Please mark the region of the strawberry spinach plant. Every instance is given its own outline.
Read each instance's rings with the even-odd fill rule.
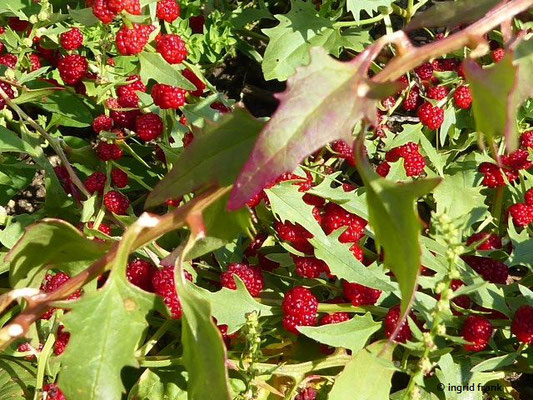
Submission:
[[[533,397],[529,381],[533,372],[533,155],[533,0],[430,1],[426,0],[206,0],[3,0],[0,5],[0,399],[48,400],[178,400],[513,399]]]

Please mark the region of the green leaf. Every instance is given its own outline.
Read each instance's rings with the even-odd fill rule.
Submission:
[[[473,372],[478,372],[491,371],[496,369],[500,369],[506,366],[513,364],[517,357],[518,357],[518,353],[512,353],[501,356],[493,357],[485,360],[481,362],[474,366],[471,370]]]
[[[213,321],[210,302],[201,296],[185,282],[180,268],[175,275],[176,288],[179,295],[183,310],[182,329],[183,361],[189,375],[187,390],[189,400],[227,400],[231,398],[229,383],[228,372],[225,365],[226,361],[226,351],[221,334]]]
[[[229,334],[233,333],[240,329],[246,322],[246,315],[255,311],[261,317],[269,316],[273,315],[271,306],[265,305],[258,302],[252,298],[241,279],[234,275],[235,282],[237,288],[233,290],[227,288],[223,288],[217,292],[213,292],[197,287],[197,293],[210,302],[213,315],[217,320],[217,323],[227,325]]]
[[[298,330],[306,336],[319,342],[330,346],[341,347],[352,350],[354,354],[363,348],[371,335],[380,329],[381,323],[374,321],[370,313],[367,313],[363,316],[355,315],[352,319],[340,323],[325,325],[317,327],[299,327]]]
[[[473,100],[472,109],[476,124],[476,130],[484,134],[490,144],[504,134],[507,141],[508,150],[515,149],[518,141],[516,121],[517,105],[514,96],[515,86],[517,79],[517,69],[513,64],[513,58],[512,54],[506,54],[502,60],[491,67],[483,69],[475,62],[471,60],[465,60],[464,67],[465,75],[471,89]]]
[[[72,304],[72,308],[62,321],[71,335],[65,351],[61,357],[62,368],[58,383],[67,398],[86,400],[109,399],[119,399],[124,390],[121,373],[125,366],[138,367],[134,352],[147,326],[146,316],[154,307],[156,298],[153,294],[146,292],[131,284],[126,277],[126,265],[135,240],[145,226],[139,221],[129,227],[120,243],[112,270],[103,288],[94,292],[86,293],[78,300]]]
[[[128,396],[128,400],[187,400],[187,374],[183,367],[179,366],[174,366],[171,368],[150,368],[145,370],[137,382],[131,390]]]
[[[105,244],[87,239],[80,231],[65,221],[54,219],[44,219],[27,228],[25,233],[9,253],[6,259],[10,264],[10,282],[13,287],[31,286],[35,287],[39,285],[47,268],[54,266],[60,266],[67,272],[78,272],[103,254],[107,248]]]
[[[65,126],[81,128],[90,126],[92,123],[93,117],[91,112],[85,102],[68,90],[59,90],[61,91],[56,91],[42,99],[37,99],[32,102],[32,104],[51,113],[58,123]],[[48,84],[43,84],[39,83],[31,86],[50,88]]]
[[[29,144],[25,142],[21,139],[13,132],[9,130],[2,126],[0,126],[0,152],[9,152],[26,153],[32,155],[34,154],[33,148]]]
[[[484,16],[487,12],[498,4],[501,0],[478,0],[474,1],[466,0],[460,0],[453,2],[436,2],[432,7],[427,10],[417,14],[405,28],[407,30],[412,30],[424,27],[444,27],[453,28],[476,20]]]
[[[264,55],[262,66],[263,73],[266,80],[276,79],[280,81],[284,81],[294,74],[296,68],[309,62],[309,51],[311,47],[324,45],[335,32],[333,24],[329,19],[318,16],[314,4],[300,0],[292,0],[291,9],[287,14],[275,16],[280,22],[276,27],[262,30],[270,39]]]
[[[36,372],[31,363],[22,361],[23,360],[5,356],[0,359],[0,399],[13,400],[24,400],[33,398],[34,387],[36,376]]]
[[[376,342],[359,351],[347,364],[341,374],[336,378],[333,386],[329,394],[328,400],[375,400],[388,399],[391,386],[391,378],[395,371],[395,367],[392,363],[392,355],[395,345],[391,344],[385,349],[386,341]],[[357,390],[354,390],[354,382],[362,382],[357,386]]]
[[[471,390],[459,391],[454,389],[450,390],[448,385],[456,386],[471,385],[476,389],[478,384],[482,385],[491,380],[504,378],[505,372],[491,373],[475,372],[471,371],[472,358],[461,359],[458,363],[454,360],[451,354],[445,354],[440,359],[438,363],[439,369],[435,370],[436,375],[444,386],[444,390],[440,390],[447,400],[481,400],[483,396],[483,390]]]
[[[20,95],[13,99],[12,102],[19,105],[40,100],[49,96],[58,91],[65,90],[61,88],[52,87],[44,88],[31,90],[23,89]]]
[[[36,166],[27,164],[12,156],[6,155],[1,156],[4,159],[0,159],[0,205],[6,206],[9,200],[18,193],[28,187],[31,183],[37,170]]]
[[[523,265],[533,269],[533,241],[530,237],[528,231],[524,229],[519,233],[517,232],[515,227],[511,220],[509,220],[508,227],[508,232],[512,247],[512,253],[506,261],[506,264],[510,266],[519,265]]]
[[[162,58],[162,56],[158,53],[143,52],[139,54],[140,68],[140,75],[143,81],[148,82],[151,78],[158,83],[176,86],[186,90],[194,90],[195,86],[191,82],[184,78],[180,72]]]
[[[454,174],[445,175],[443,181],[435,190],[433,194],[437,205],[437,213],[445,213],[453,219],[464,216],[467,218],[484,214],[489,209],[484,203],[485,197],[481,194],[482,186],[476,186],[477,171],[472,169],[467,169],[464,163],[462,168],[457,168]]]
[[[363,52],[351,62],[343,63],[332,59],[323,49],[313,48],[311,52],[311,61],[309,65],[301,69],[289,79],[286,91],[276,97],[281,101],[276,112],[261,133],[251,155],[234,186],[228,207],[232,209],[240,208],[251,198],[283,173],[295,170],[299,162],[308,155],[334,140],[341,139],[352,142],[351,132],[354,126],[365,115],[371,120],[375,119],[376,101],[356,95],[360,84],[368,89],[370,84],[366,76],[373,56],[371,52],[377,49]]]
[[[233,113],[224,117],[220,122],[207,127],[178,158],[171,172],[161,180],[150,194],[146,202],[146,207],[158,205],[170,198],[176,198],[199,188],[204,185],[214,185],[225,186],[234,182],[246,159],[246,155],[250,153],[258,132],[264,123],[254,118],[243,109],[236,109]]]
[[[71,336],[67,347],[62,357],[62,369],[59,380],[59,385],[67,398],[74,398],[82,400],[111,399],[119,399],[124,389],[121,378],[121,369],[126,366],[136,367],[137,363],[134,352],[143,332],[147,325],[145,316],[153,306],[154,296],[134,287],[121,279],[112,278],[101,290],[84,294],[81,299],[73,303],[72,309],[64,318],[64,323]]]
[[[374,230],[377,247],[382,247],[384,251],[384,263],[394,274],[398,282],[402,296],[401,303],[402,313],[406,311],[414,295],[418,274],[420,270],[421,260],[420,235],[422,226],[416,208],[417,199],[432,191],[441,181],[440,179],[428,179],[398,184],[385,179],[376,174],[364,156],[361,149],[362,145],[358,140],[357,163],[358,170],[365,184],[369,211],[369,222]]]
[[[342,279],[377,289],[387,291],[395,290],[385,274],[381,275],[366,267],[354,257],[349,248],[350,244],[343,244],[338,241],[341,229],[327,236],[312,215],[312,206],[305,203],[302,198],[303,193],[299,192],[297,186],[289,184],[281,184],[265,191],[269,199],[274,214],[278,215],[280,220],[299,224],[313,234],[313,238],[309,240],[315,249],[315,257],[324,261],[329,267],[332,274],[336,275],[338,279]]]
[[[85,8],[83,9],[69,9],[69,14],[73,20],[82,24],[85,26],[91,26],[95,25],[100,21],[95,16],[91,8]]]
[[[371,16],[373,15],[373,12],[377,11],[379,7],[390,7],[395,0],[347,0],[347,10],[352,13],[355,20],[359,22],[361,12],[364,11]]]

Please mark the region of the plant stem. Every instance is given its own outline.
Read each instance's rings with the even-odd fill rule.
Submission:
[[[335,22],[333,25],[334,28],[349,27],[358,26],[362,26],[372,24],[381,21],[389,14],[383,13],[380,14],[374,17],[362,20],[356,21],[343,21]]]
[[[182,365],[183,363],[181,357],[154,356],[150,357],[140,357],[136,359],[139,363],[140,367],[166,367],[176,365]]]
[[[45,138],[59,157],[63,165],[66,169],[72,181],[75,185],[83,194],[87,198],[91,197],[89,193],[74,171],[67,158],[60,144],[56,139],[52,137],[17,105],[10,98],[0,86],[0,95],[4,100],[8,106],[14,110],[18,114],[20,118],[28,122],[29,125]]]
[[[286,364],[278,366],[274,364],[262,363],[256,363],[255,365],[258,372],[264,374],[272,374],[290,377],[297,378],[314,371],[343,366],[353,357],[345,354],[335,354],[331,356],[318,361],[312,361],[295,364]],[[237,365],[238,361],[227,360]]]
[[[411,45],[399,56],[390,61],[384,69],[372,79],[375,83],[381,83],[394,80],[426,61],[433,58],[452,52],[460,48],[467,46],[473,37],[480,37],[515,15],[527,10],[533,4],[533,0],[515,0],[503,4],[494,8],[487,16],[474,23],[468,27],[439,41],[423,46],[415,48]],[[401,41],[406,44],[406,36],[404,36]]]
[[[152,336],[137,352],[145,357],[151,350],[159,340],[168,330],[174,321],[169,319],[164,322],[157,330]]]

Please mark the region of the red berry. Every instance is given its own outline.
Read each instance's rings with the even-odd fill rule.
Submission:
[[[410,111],[414,110],[419,107],[422,102],[422,98],[420,96],[419,92],[419,88],[415,86],[415,87],[410,88],[410,89],[402,104],[403,109],[406,111]]]
[[[506,184],[503,176],[502,171],[497,165],[486,162],[482,162],[477,170],[485,176],[481,184],[490,188],[494,188],[500,186],[505,186]],[[518,174],[514,171],[504,169],[503,171],[507,177],[508,181],[512,183],[518,179]]]
[[[359,261],[362,262],[364,261],[364,252],[362,248],[356,243],[354,243],[350,248],[350,250],[355,258]]]
[[[227,106],[220,102],[215,102],[211,104],[210,107],[211,108],[218,111],[223,114],[231,112],[231,108],[227,107]]]
[[[144,290],[149,292],[153,292],[152,279],[157,269],[153,264],[145,260],[140,259],[136,259],[128,263],[126,271],[126,275],[128,280],[134,285]]]
[[[376,167],[376,173],[381,176],[384,177],[386,177],[390,171],[390,164],[386,161],[384,161]]]
[[[11,85],[8,84],[0,81],[0,86],[5,93],[6,93],[9,98],[13,99],[15,96],[15,94],[11,86]],[[1,97],[0,98],[0,110],[2,110],[4,109],[6,104],[5,100]]]
[[[421,80],[429,80],[433,75],[434,70],[432,64],[428,62],[425,63],[415,68],[415,72]]]
[[[19,58],[15,55],[11,54],[0,55],[0,65],[4,65],[12,69],[14,69],[16,66],[18,59]]]
[[[444,120],[444,110],[436,106],[433,106],[431,103],[427,102],[420,107],[418,111],[418,115],[422,124],[426,126],[431,130],[435,130],[439,128],[442,124]]]
[[[507,279],[509,274],[508,267],[504,264],[496,260],[491,259],[491,258],[467,255],[462,257],[465,262],[473,269],[479,274],[483,277],[483,279],[492,283],[502,284],[506,284]]]
[[[98,227],[98,230],[103,233],[109,236],[111,235],[111,227],[108,225],[104,223],[100,223]],[[94,229],[94,224],[93,222],[89,222],[87,225],[90,229]]]
[[[162,269],[158,269],[153,275],[152,280],[152,285],[156,294],[160,295],[171,312],[172,319],[180,319],[182,315],[182,309],[180,301],[175,289],[174,274],[174,268],[170,266]],[[192,280],[192,276],[186,272],[185,276],[188,280]]]
[[[508,210],[513,219],[513,223],[517,226],[526,226],[533,222],[533,207],[529,205],[521,203],[517,203],[510,206]]]
[[[504,49],[500,48],[498,48],[491,53],[491,57],[494,62],[497,63],[501,61],[505,55],[505,53]]]
[[[133,26],[130,30],[126,25],[123,25],[116,35],[116,43],[118,51],[123,55],[134,55],[142,52],[149,39],[150,34],[155,28],[154,26],[150,25],[133,24]]]
[[[23,32],[27,30],[30,24],[27,20],[22,20],[17,17],[12,17],[8,19],[8,24],[10,28],[17,32]]]
[[[459,86],[456,90],[454,94],[454,102],[457,107],[461,109],[469,109],[471,106],[473,100],[472,97],[470,89],[466,86]]]
[[[469,246],[476,242],[482,241],[477,247],[477,249],[482,251],[502,249],[502,245],[501,238],[497,234],[493,234],[486,232],[480,232],[475,234],[468,238],[467,243]]]
[[[386,337],[390,338],[394,332],[399,322],[400,316],[400,306],[398,305],[391,308],[388,312],[384,320],[385,332]],[[412,338],[412,333],[408,323],[408,319],[405,319],[402,324],[394,340],[400,343],[405,343]],[[413,314],[411,318],[416,321]]]
[[[233,276],[236,275],[242,280],[251,296],[255,297],[259,297],[263,289],[264,283],[263,277],[260,268],[251,266],[245,263],[231,263],[225,272],[221,274],[221,285],[232,290],[236,290],[236,284]]]
[[[275,228],[280,238],[290,243],[295,249],[307,254],[313,253],[313,246],[307,241],[314,236],[299,224],[294,224],[288,221],[284,222],[286,223],[276,222]]]
[[[464,346],[465,350],[475,352],[485,349],[489,342],[493,332],[492,324],[485,318],[480,316],[472,315],[465,320],[462,330],[462,335],[464,339],[472,343]]]
[[[96,149],[97,156],[103,161],[118,160],[123,157],[123,151],[119,146],[115,144],[111,144],[104,142],[100,142]]]
[[[59,272],[53,275],[48,272],[45,276],[41,285],[39,289],[47,293],[51,293],[55,291],[65,284],[66,282],[70,280],[70,276],[62,272]],[[81,296],[81,291],[79,290],[67,297],[67,300],[75,300]],[[52,315],[55,309],[50,309],[40,318],[45,319],[49,319]]]
[[[313,326],[317,324],[317,320],[318,302],[316,298],[309,289],[302,287],[295,287],[286,293],[282,303],[283,316],[283,325],[286,330],[297,335],[299,334],[297,327],[300,326]]]
[[[340,323],[346,321],[350,319],[350,314],[349,314],[345,312],[337,312],[335,313],[326,315],[320,318],[319,323],[319,325],[326,325]]]
[[[129,199],[125,196],[119,192],[115,191],[110,191],[104,195],[104,204],[107,210],[113,213],[118,215],[122,215],[126,214],[130,204]]]
[[[117,13],[109,8],[107,0],[94,0],[92,7],[93,14],[102,22],[105,24],[110,24],[117,15]]]
[[[325,205],[326,200],[323,198],[309,193],[305,193],[307,194],[304,194],[303,199],[305,203],[316,207],[321,208]]]
[[[521,147],[522,146],[528,148],[533,148],[533,130],[531,131],[527,131],[522,134],[520,138]]]
[[[56,341],[54,344],[54,351],[55,355],[59,355],[63,353],[69,341],[70,337],[70,333],[64,331],[64,326],[62,325],[58,328],[57,333]]]
[[[294,399],[295,400],[316,400],[318,395],[318,394],[317,390],[311,387],[306,387],[299,392]]]
[[[62,47],[66,50],[75,50],[83,45],[84,37],[82,33],[79,29],[75,27],[65,32],[60,35],[60,42]]]
[[[109,9],[115,12],[119,13],[125,10],[130,14],[135,15],[140,15],[141,11],[140,0],[107,0]]]
[[[325,262],[314,257],[301,257],[293,255],[292,254],[292,258],[295,264],[296,269],[295,270],[297,275],[307,278],[318,278],[323,272],[329,275],[329,268]]]
[[[461,296],[454,297],[452,301],[455,304],[464,309],[469,309],[471,305],[471,301],[469,297],[466,295],[459,295]],[[456,280],[452,280],[451,284],[451,288],[454,292],[455,291],[459,288],[465,284],[460,280],[454,279]],[[459,315],[461,314],[457,311],[452,309],[452,313],[455,315]]]
[[[58,63],[58,69],[61,77],[64,82],[68,85],[75,85],[78,83],[86,76],[88,68],[88,63],[86,58],[76,54],[68,55],[60,59]]]
[[[128,78],[127,84],[120,86],[116,89],[118,97],[126,97],[129,95],[136,95],[136,91],[146,92],[146,86],[143,84],[139,75],[133,75]]]
[[[86,179],[84,183],[87,190],[92,194],[96,192],[102,193],[105,187],[106,180],[106,176],[104,173],[96,171],[88,177]]]
[[[155,104],[162,109],[177,109],[185,104],[185,99],[186,91],[180,88],[173,86],[162,84],[155,84],[152,89],[152,93],[151,94]]]
[[[159,115],[152,113],[148,113],[140,116],[136,119],[136,129],[137,136],[146,142],[153,140],[159,137],[163,132],[163,122]]]
[[[126,172],[118,168],[114,168],[111,172],[111,178],[114,185],[118,188],[123,188],[127,186],[129,182],[129,178]]]
[[[354,166],[355,166],[355,161],[352,147],[346,142],[342,140],[336,140],[338,141],[334,141],[331,145],[333,151],[339,154],[339,157],[345,159],[348,163],[349,165]]]
[[[412,154],[404,158],[404,168],[407,176],[412,177],[420,176],[424,171],[426,164],[424,157],[420,154]]]
[[[189,132],[186,132],[182,140],[183,146],[184,147],[188,147],[193,141],[194,140],[194,136],[192,132],[188,131]]]
[[[501,156],[502,163],[506,166],[514,170],[527,170],[531,168],[533,164],[529,159],[529,152],[525,149],[518,149],[507,155]]]
[[[158,18],[163,20],[169,23],[171,23],[180,16],[181,9],[178,3],[174,0],[160,0],[157,4],[156,10],[156,14]]]
[[[358,216],[350,213],[340,206],[335,203],[330,202],[325,206],[322,221],[322,227],[325,233],[329,235],[334,231],[342,227],[349,227],[339,236],[339,241],[342,243],[351,243],[359,241],[364,236],[364,232],[367,222]]]
[[[180,64],[186,59],[188,54],[185,42],[181,38],[179,35],[173,34],[164,34],[156,37],[157,46],[157,50],[168,63],[173,64]]]
[[[111,131],[113,127],[113,119],[103,114],[98,116],[93,120],[92,126],[94,131],[94,132],[98,134],[102,131]]]
[[[449,89],[444,86],[438,86],[430,87],[428,90],[427,95],[430,99],[439,100],[445,99],[449,92]]]
[[[199,97],[203,94],[206,87],[205,83],[196,76],[191,70],[187,69],[186,69],[182,71],[183,76],[193,84],[196,88],[196,90],[190,92],[191,96]],[[170,0],[173,1],[175,0]]]
[[[30,63],[30,72],[33,72],[41,68],[41,61],[38,55],[33,53],[28,56],[28,59]]]
[[[43,392],[46,393],[46,399],[49,400],[66,400],[66,399],[62,392],[57,385],[53,384],[47,384],[43,386]]]
[[[138,104],[138,99],[134,93],[124,96],[123,96],[118,99],[113,99],[111,98],[106,101],[106,107],[111,110],[110,115],[113,121],[116,126],[129,129],[134,131],[136,118],[140,115],[140,110],[119,111],[120,109],[125,108],[136,108]]]
[[[381,290],[374,289],[355,283],[350,283],[346,281],[343,281],[343,296],[351,302],[355,306],[374,305],[377,301],[381,294]]]
[[[524,343],[529,344],[533,343],[533,307],[528,305],[520,306],[515,313],[512,323],[511,328],[512,333],[517,337],[519,341]]]
[[[203,32],[204,22],[205,24],[205,19],[203,15],[196,15],[198,16],[193,16],[189,17],[189,25],[191,29],[194,34],[201,33]]]

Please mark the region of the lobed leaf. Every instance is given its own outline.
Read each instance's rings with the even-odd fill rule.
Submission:
[[[356,153],[358,170],[365,184],[367,201],[369,212],[369,222],[374,230],[376,245],[383,248],[385,266],[393,272],[398,282],[402,297],[401,301],[402,313],[407,309],[414,295],[417,279],[421,264],[420,236],[422,226],[416,208],[417,199],[433,190],[442,180],[438,178],[420,180],[404,183],[395,183],[380,177],[372,168],[362,154],[361,144],[359,141]]]
[[[249,154],[258,133],[263,126],[262,122],[252,117],[249,113],[242,109],[237,109],[231,114],[224,117],[220,122],[207,127],[177,159],[173,169],[155,187],[146,200],[146,207],[151,207],[162,203],[171,198],[179,197],[203,186],[216,184],[220,186],[228,185],[232,183],[244,164],[246,155]]]
[[[240,208],[251,198],[281,174],[294,170],[302,159],[335,139],[351,140],[352,128],[365,116],[373,121],[375,117],[375,100],[358,96],[359,86],[366,91],[370,88],[366,75],[369,66],[378,48],[374,47],[362,53],[352,61],[344,63],[333,59],[322,49],[314,47],[311,51],[311,62],[288,80],[287,90],[276,97],[281,101],[279,107],[260,135],[249,158],[235,183],[228,206],[231,210]]]
[[[354,354],[363,348],[371,335],[378,331],[381,327],[381,323],[374,321],[370,313],[367,313],[362,316],[357,315],[347,321],[339,323],[326,325],[315,327],[299,327],[298,330],[306,336],[318,342],[331,346],[345,348],[351,350]]]
[[[6,257],[6,261],[10,263],[10,282],[13,287],[38,286],[45,274],[46,268],[63,266],[67,272],[78,272],[100,257],[108,247],[99,242],[90,240],[83,235],[80,231],[65,221],[54,219],[44,219],[26,228],[23,236],[11,250]]]
[[[392,363],[392,357],[394,345],[387,346],[386,341],[376,342],[357,352],[351,360],[346,365],[344,369],[337,377],[329,394],[328,400],[363,400],[388,399],[391,386],[391,378],[395,371],[395,367]],[[363,384],[357,385],[357,390],[354,390],[354,382],[360,382]]]

